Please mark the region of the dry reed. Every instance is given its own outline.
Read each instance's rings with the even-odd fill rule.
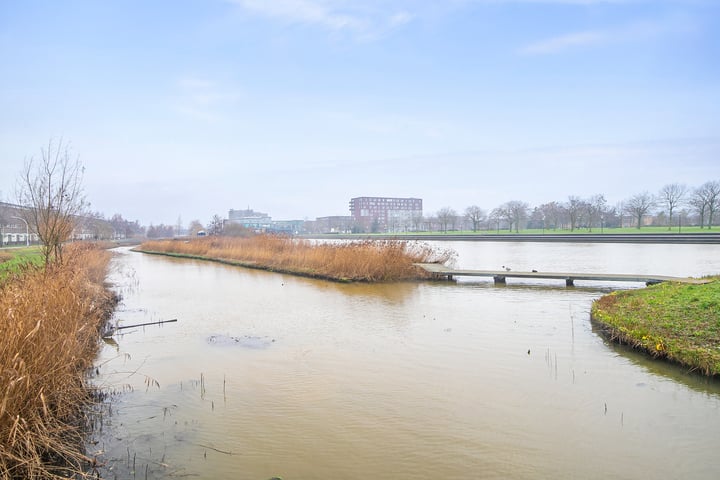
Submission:
[[[252,267],[342,281],[391,281],[424,278],[428,274],[412,265],[416,263],[444,263],[452,259],[453,253],[448,251],[439,251],[424,243],[388,240],[370,240],[353,242],[317,243],[312,241],[272,235],[259,235],[247,238],[227,237],[209,237],[185,241],[163,240],[145,242],[140,246],[141,251],[167,253],[236,263]]]
[[[83,410],[91,398],[86,384],[87,374],[98,351],[100,328],[114,305],[112,296],[103,286],[110,254],[81,244],[68,246],[63,265],[49,265],[46,269],[27,265],[23,271],[10,277],[0,287],[0,428],[0,479],[66,478],[80,473],[86,458],[83,454]]]

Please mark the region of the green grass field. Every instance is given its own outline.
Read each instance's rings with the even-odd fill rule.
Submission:
[[[577,229],[573,231],[557,229],[558,230],[546,229],[523,229],[518,232],[510,231],[506,229],[494,230],[481,230],[474,232],[471,230],[458,230],[448,231],[444,234],[451,235],[457,234],[468,235],[472,234],[485,235],[492,235],[499,234],[503,235],[512,234],[531,234],[536,235],[547,234],[566,235],[585,234],[589,233],[596,234],[636,234],[640,233],[645,234],[656,234],[681,233],[685,234],[712,233],[716,233],[720,232],[720,227],[715,226],[711,229],[696,227],[682,227],[679,233],[677,227],[669,229],[667,227],[650,226],[639,229],[634,227],[618,228],[594,228],[590,230],[586,228]],[[432,232],[407,232],[408,234],[417,235],[421,235],[425,234],[432,235],[442,234],[443,232],[434,231]]]
[[[4,248],[0,249],[0,284],[11,274],[20,272],[24,266],[30,264],[41,265],[43,261],[41,250],[39,246],[32,246],[28,247],[18,247]]]

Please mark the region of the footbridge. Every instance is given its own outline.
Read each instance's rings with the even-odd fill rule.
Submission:
[[[440,264],[426,263],[417,263],[416,266],[430,273],[434,278],[451,280],[455,277],[462,276],[493,278],[495,284],[505,284],[507,278],[552,279],[564,280],[567,286],[573,286],[576,280],[586,280],[614,282],[641,282],[647,285],[665,282],[677,282],[691,284],[700,284],[709,283],[709,280],[686,277],[679,277],[658,275],[638,274],[577,273],[559,272],[543,272],[533,271],[529,272],[506,270],[483,270],[455,269]]]

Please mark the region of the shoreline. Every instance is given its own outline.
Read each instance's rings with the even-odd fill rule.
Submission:
[[[298,238],[326,240],[381,240],[442,241],[468,241],[562,243],[629,243],[652,244],[720,244],[720,233],[711,232],[707,233],[575,233],[566,233],[560,234],[554,233],[536,234],[516,233],[512,234],[478,233],[467,234],[463,233],[427,234],[333,234],[299,235]]]
[[[697,285],[686,285],[668,282],[643,289],[615,291],[592,302],[590,317],[591,322],[598,327],[606,339],[616,344],[627,345],[656,359],[668,361],[710,377],[720,377],[720,302],[720,277],[713,277],[709,283]]]

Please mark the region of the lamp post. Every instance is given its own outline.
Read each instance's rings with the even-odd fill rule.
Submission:
[[[604,215],[601,215],[601,234],[605,233],[604,232]]]
[[[19,219],[23,221],[26,225],[26,246],[29,246],[29,225],[27,221],[24,218],[16,216],[12,216],[9,218]]]

